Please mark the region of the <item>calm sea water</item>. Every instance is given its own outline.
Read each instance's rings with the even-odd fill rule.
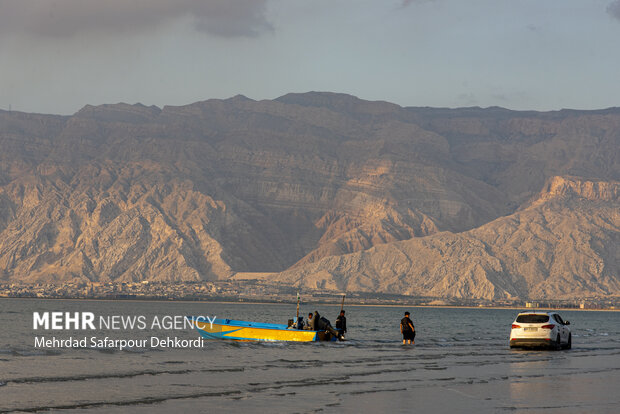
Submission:
[[[185,315],[204,315],[283,324],[294,315],[296,305],[165,302],[72,301],[0,299],[0,412],[24,411],[153,413],[188,412],[410,412],[422,410],[433,413],[524,412],[533,413],[617,413],[620,406],[620,314],[615,312],[561,312],[563,318],[571,321],[574,349],[563,351],[515,351],[508,348],[508,335],[516,310],[376,307],[346,306],[350,341],[339,343],[239,343],[224,341],[209,341],[200,349],[130,349],[121,351],[108,349],[39,349],[34,347],[34,338],[43,334],[32,329],[33,311],[92,312],[98,315],[144,315],[149,323],[154,316]],[[198,335],[192,330],[152,331],[142,330],[55,332],[57,338],[93,336],[123,339],[157,335],[193,339]],[[415,346],[402,346],[398,324],[405,310],[411,311],[417,334]],[[302,306],[302,314],[316,310],[334,322],[340,307],[324,305]]]

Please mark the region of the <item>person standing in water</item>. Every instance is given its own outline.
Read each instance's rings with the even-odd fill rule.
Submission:
[[[344,335],[347,331],[346,322],[345,311],[341,310],[339,315],[336,320],[336,330],[339,332],[340,336],[344,337]]]
[[[416,335],[414,326],[410,318],[410,313],[405,311],[405,317],[401,321],[400,326],[400,330],[403,336],[403,345],[407,343],[411,344],[415,344],[414,340]]]

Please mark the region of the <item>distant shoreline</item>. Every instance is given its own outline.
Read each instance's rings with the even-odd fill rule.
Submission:
[[[203,303],[226,304],[261,305],[280,305],[285,306],[296,305],[296,301],[286,302],[260,301],[236,301],[216,300],[212,301],[206,300],[187,300],[153,299],[140,299],[94,298],[50,298],[16,297],[0,297],[0,300],[4,299],[15,300],[41,300],[64,301],[71,301],[122,302],[139,302],[172,303]],[[364,307],[383,307],[416,308],[451,309],[483,309],[490,310],[497,309],[535,311],[555,310],[572,311],[581,311],[618,312],[620,309],[594,309],[545,307],[531,308],[511,306],[483,306],[451,305],[423,305],[401,304],[366,304],[351,302],[353,303],[346,303],[345,307],[349,306]],[[312,304],[330,306],[339,306],[341,303],[333,302],[307,301],[301,302],[306,305]]]

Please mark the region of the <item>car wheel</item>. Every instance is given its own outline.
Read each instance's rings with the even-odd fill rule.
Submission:
[[[556,340],[555,344],[555,348],[556,350],[560,350],[562,348],[561,345],[561,339],[560,334],[558,334]]]
[[[569,336],[568,341],[566,345],[566,349],[571,349],[572,347],[572,334],[569,334]]]

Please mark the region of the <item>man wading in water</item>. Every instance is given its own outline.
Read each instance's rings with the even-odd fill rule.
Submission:
[[[415,344],[414,340],[416,335],[414,325],[409,317],[410,313],[405,311],[405,317],[401,321],[400,330],[403,335],[403,346],[408,342],[410,344]]]
[[[339,315],[336,320],[336,329],[339,333],[340,336],[344,337],[344,335],[347,331],[346,324],[345,310],[341,310]]]

